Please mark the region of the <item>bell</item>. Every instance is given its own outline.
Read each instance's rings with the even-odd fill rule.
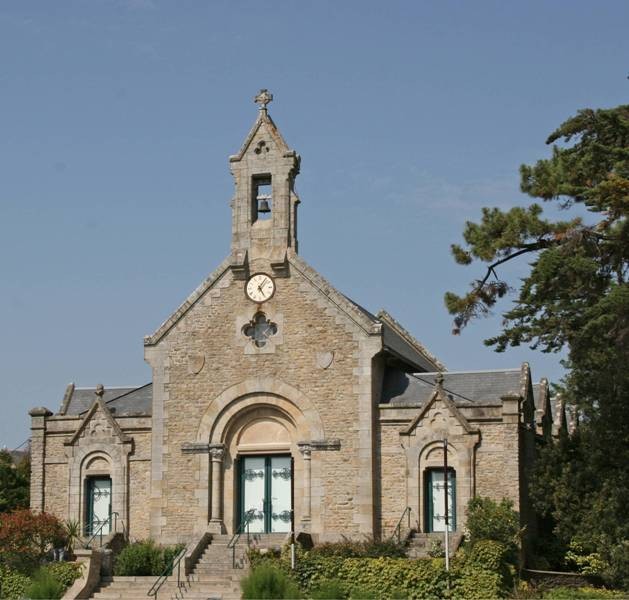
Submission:
[[[259,199],[258,208],[258,213],[270,213],[271,209],[269,205],[267,197],[263,197]]]

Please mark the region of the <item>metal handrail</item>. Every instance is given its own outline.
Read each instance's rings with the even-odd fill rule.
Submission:
[[[84,549],[89,549],[91,543],[96,537],[100,536],[100,547],[102,547],[103,537],[103,529],[108,523],[111,527],[111,521],[114,517],[114,524],[113,531],[111,528],[109,533],[117,533],[117,529],[119,513],[113,511],[106,520],[102,522],[97,530],[92,535],[89,539],[84,545]],[[123,536],[126,540],[126,529],[124,524],[124,520],[121,519],[120,521],[122,525],[123,532]]]
[[[404,518],[407,517],[407,527],[410,531],[410,520],[412,509],[407,506],[404,510],[390,539],[392,540],[397,537],[398,544],[402,543],[401,542],[401,529]]]
[[[185,586],[181,581],[181,560],[185,557],[187,550],[187,545],[173,558],[162,573],[156,580],[147,593],[147,596],[152,596],[156,598],[159,591],[162,586],[171,575],[176,565],[177,567],[177,587],[180,588]]]
[[[239,526],[227,545],[227,548],[232,550],[232,567],[236,569],[235,552],[235,547],[241,535],[244,531],[244,528],[246,528],[247,540],[247,544],[249,547],[250,539],[249,524],[255,514],[255,509],[250,509],[244,514],[244,518],[242,522]]]

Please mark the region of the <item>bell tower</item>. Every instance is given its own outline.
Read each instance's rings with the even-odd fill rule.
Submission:
[[[246,269],[248,261],[259,259],[268,259],[273,269],[281,271],[289,252],[297,252],[297,207],[299,199],[294,190],[295,177],[299,172],[300,156],[288,147],[268,112],[267,106],[274,97],[265,88],[253,99],[259,106],[258,116],[238,154],[230,156],[230,169],[235,181],[235,194],[232,200],[232,267],[235,272]]]

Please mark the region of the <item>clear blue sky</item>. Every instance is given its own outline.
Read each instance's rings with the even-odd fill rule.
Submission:
[[[521,348],[496,355],[480,341],[498,330],[499,317],[476,323],[457,338],[450,335],[451,319],[443,307],[444,290],[463,290],[481,268],[455,266],[448,245],[458,240],[466,219],[476,219],[482,205],[508,207],[529,200],[518,192],[518,166],[546,155],[545,136],[579,108],[613,106],[628,101],[629,2],[556,2],[282,1],[166,2],[161,0],[3,1],[0,5],[0,315],[0,445],[16,446],[28,436],[30,406],[58,408],[66,383],[120,385],[149,382],[151,372],[143,360],[142,336],[152,332],[229,252],[231,180],[227,157],[237,150],[257,115],[252,96],[263,86],[276,94],[270,111],[289,144],[302,155],[300,233],[301,255],[342,291],[374,312],[384,306],[453,370],[514,367],[527,359],[535,376],[561,377],[558,358]]]

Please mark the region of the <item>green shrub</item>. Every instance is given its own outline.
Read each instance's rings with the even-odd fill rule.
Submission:
[[[365,588],[359,587],[355,587],[350,591],[349,600],[374,600],[374,596],[372,592]]]
[[[157,576],[162,574],[171,561],[184,547],[184,545],[179,545],[167,547],[162,547],[158,545],[152,540],[137,542],[128,545],[119,553],[115,560],[114,567],[114,575],[121,576]]]
[[[629,541],[625,540],[611,547],[606,558],[608,558],[609,565],[603,574],[603,577],[606,582],[617,587],[629,590]]]
[[[443,559],[426,559],[414,560],[384,557],[376,558],[346,558],[313,556],[304,552],[304,556],[298,557],[295,572],[295,577],[305,593],[319,586],[321,581],[335,579],[343,582],[353,598],[366,592],[372,598],[390,598],[394,595],[415,599],[420,598],[434,599],[441,598],[446,589],[446,577]]]
[[[445,561],[441,559],[416,559],[381,557],[377,558],[361,557],[345,558],[334,554],[328,555],[312,550],[306,551],[298,547],[294,572],[290,568],[290,555],[286,547],[280,555],[251,553],[252,564],[256,569],[265,565],[280,569],[296,581],[305,597],[324,600],[333,594],[341,598],[363,598],[425,600],[440,600],[448,595],[447,583],[450,579],[451,597],[458,599],[505,598],[509,572],[514,568],[505,564],[497,572],[489,571],[484,564],[481,568],[472,561],[482,561],[484,557],[490,557],[494,565],[501,565],[499,558],[503,547],[495,542],[481,543],[474,557],[470,559],[473,547],[466,553],[458,553],[451,562],[451,569],[449,575],[445,572]],[[326,545],[326,552],[330,551],[330,545]]]
[[[618,590],[609,590],[604,588],[584,587],[580,588],[562,587],[547,590],[543,595],[543,600],[586,600],[627,599],[626,593]]]
[[[2,598],[13,600],[17,600],[23,597],[26,589],[30,583],[29,577],[17,571],[12,569],[5,565],[0,564],[0,588],[2,592]]]
[[[310,592],[309,597],[312,600],[340,600],[346,598],[347,594],[341,581],[334,579],[323,580]]]
[[[481,568],[478,566],[471,565],[465,566],[460,570],[453,572],[451,580],[452,584],[451,593],[452,598],[458,600],[481,600],[499,598],[505,598],[503,579],[500,573]]]
[[[399,544],[392,540],[375,541],[372,539],[357,541],[346,539],[340,542],[324,543],[313,547],[310,551],[313,555],[324,556],[332,556],[344,558],[351,558],[366,557],[370,558],[387,557],[406,557],[406,552],[404,544]]]
[[[608,563],[602,559],[599,553],[594,552],[590,553],[585,550],[582,544],[574,540],[569,543],[569,548],[565,556],[565,563],[568,568],[582,574],[590,576],[601,576],[609,567]]]
[[[281,569],[270,564],[261,564],[250,571],[249,575],[241,580],[242,599],[247,600],[289,599],[300,598],[300,593],[297,584],[284,572]]]
[[[177,545],[162,547],[163,555],[163,565],[161,569],[160,573],[164,571],[175,559],[180,552],[185,548],[185,544],[175,544]]]
[[[492,571],[501,572],[504,567],[507,551],[505,545],[500,542],[493,540],[478,540],[475,545],[471,548],[467,559],[468,565]]]
[[[54,562],[47,565],[46,568],[63,586],[64,590],[70,587],[74,582],[77,579],[81,576],[83,566],[81,563],[71,562]]]
[[[470,535],[470,542],[473,546],[478,540],[492,540],[503,543],[507,548],[519,546],[520,529],[518,513],[513,508],[513,501],[503,498],[499,504],[489,498],[475,497],[469,501],[467,509],[467,525]]]
[[[58,580],[53,572],[47,568],[41,568],[33,575],[32,580],[26,591],[27,598],[34,600],[53,600],[60,599],[63,595],[65,591],[65,586]]]

